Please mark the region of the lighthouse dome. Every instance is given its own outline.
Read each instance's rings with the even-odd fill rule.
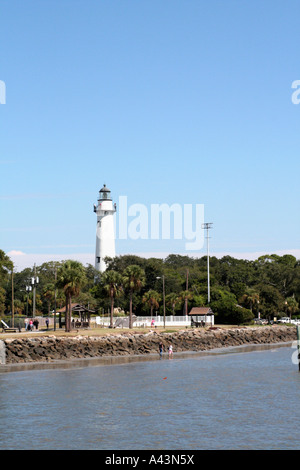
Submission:
[[[111,197],[111,191],[107,188],[105,184],[104,184],[102,188],[101,188],[99,192],[100,196],[100,199],[103,200],[109,200],[113,199]]]

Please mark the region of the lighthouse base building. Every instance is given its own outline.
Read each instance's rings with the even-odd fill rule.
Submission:
[[[115,249],[114,215],[116,211],[116,204],[113,203],[110,190],[104,184],[103,188],[99,192],[98,204],[94,206],[94,211],[97,216],[96,243],[95,258],[95,269],[101,272],[105,272],[106,266],[104,259],[108,257],[114,258],[116,256]]]

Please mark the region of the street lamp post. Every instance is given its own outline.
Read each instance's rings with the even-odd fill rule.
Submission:
[[[26,307],[26,317],[28,317],[28,306],[29,294],[32,289],[31,285],[26,285],[27,298]]]
[[[164,329],[165,327],[166,316],[165,303],[165,277],[166,276],[162,275],[163,287],[163,306],[164,322]],[[157,277],[156,279],[161,279],[161,277]]]

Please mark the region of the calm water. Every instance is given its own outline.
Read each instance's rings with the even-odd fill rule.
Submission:
[[[93,449],[114,450],[135,449],[170,450],[183,449],[190,450],[213,449],[300,449],[300,373],[297,365],[292,363],[292,355],[295,350],[290,346],[274,347],[270,349],[245,352],[239,349],[232,353],[202,355],[197,353],[177,356],[170,360],[166,357],[161,360],[157,358],[101,365],[94,361],[79,362],[76,367],[39,370],[20,370],[0,373],[0,440],[2,449]]]

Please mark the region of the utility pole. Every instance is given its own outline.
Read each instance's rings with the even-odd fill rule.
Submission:
[[[13,268],[12,266],[11,276],[12,292],[12,329],[14,326],[14,288],[13,277],[14,275]]]
[[[26,287],[27,296],[26,309],[26,317],[28,317],[28,308],[29,294],[32,289],[31,285],[27,284]],[[30,279],[26,282],[30,283]]]
[[[186,296],[185,301],[185,314],[187,317],[188,313],[188,299]],[[188,290],[188,281],[189,271],[187,268],[186,275],[186,293]]]
[[[214,223],[204,223],[203,225],[202,223],[202,228],[206,230],[207,246],[207,273],[208,291],[208,305],[210,302],[210,285],[209,266],[209,229],[211,229],[213,224]]]
[[[56,331],[56,311],[57,305],[56,307],[57,290],[57,266],[55,266],[55,287],[54,304],[54,331]]]
[[[165,300],[165,277],[164,275],[162,276],[163,280],[163,305],[164,321],[164,327],[165,329],[166,315]]]

